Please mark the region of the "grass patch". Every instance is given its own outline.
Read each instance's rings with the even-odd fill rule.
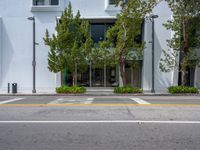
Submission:
[[[140,88],[129,86],[124,86],[122,87],[115,87],[114,89],[114,93],[124,94],[129,93],[141,93],[144,91]]]
[[[66,86],[63,86],[56,88],[56,90],[57,93],[69,94],[84,93],[86,92],[86,88],[85,87],[73,86],[72,87]]]
[[[195,94],[199,93],[198,89],[194,87],[182,86],[171,86],[168,88],[168,92],[172,94],[185,93],[197,93]]]

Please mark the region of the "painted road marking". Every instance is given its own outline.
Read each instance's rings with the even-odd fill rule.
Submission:
[[[78,103],[83,104],[91,104],[93,102],[94,98],[88,98],[84,101],[79,99],[67,99],[59,98],[59,99],[52,101],[49,103],[47,104],[80,104]]]
[[[59,98],[59,99],[52,101],[49,103],[47,104],[58,104],[62,103],[63,99],[64,98]]]
[[[129,98],[132,100],[138,103],[139,104],[150,104],[150,103],[139,98]]]
[[[86,124],[91,123],[135,123],[142,124],[140,123],[153,124],[200,124],[200,121],[153,121],[137,120],[100,120],[96,121],[0,121],[0,124],[7,123],[18,123],[16,124],[24,123],[22,124],[27,123],[32,123],[36,124],[47,123],[70,123],[68,124],[73,123],[88,123]]]
[[[86,104],[91,104],[93,102],[94,98],[89,98],[83,103]]]
[[[3,101],[0,102],[0,104],[4,104],[12,102],[17,101],[24,99],[25,98],[16,98],[12,99]]]
[[[133,103],[127,104],[107,104],[109,103],[105,104],[104,103],[100,104],[91,104],[75,103],[77,104],[71,103],[64,103],[62,104],[0,104],[0,107],[125,107],[123,106],[130,107],[200,107],[200,104],[147,104],[149,105],[145,104],[131,104]]]

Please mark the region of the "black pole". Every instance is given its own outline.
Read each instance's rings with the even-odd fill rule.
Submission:
[[[151,92],[154,93],[155,93],[155,59],[154,61],[155,53],[155,24],[154,19],[159,17],[158,16],[158,15],[151,14],[150,17],[150,19],[152,23],[152,87]]]
[[[36,51],[36,44],[37,44],[35,40],[35,17],[33,16],[34,17],[29,17],[26,19],[33,21],[33,58],[32,62],[33,72],[33,86],[32,93],[36,93],[36,53],[35,55]]]
[[[36,93],[36,62],[35,49],[36,45],[35,38],[35,19],[33,16],[33,59],[32,63],[33,69],[33,88],[32,93]]]
[[[155,93],[155,84],[154,86],[155,82],[154,73],[155,73],[155,69],[154,66],[155,68],[154,63],[155,65],[154,60],[154,53],[155,49],[154,40],[154,29],[155,23],[154,22],[154,18],[152,18],[152,86],[151,93]]]
[[[8,83],[8,91],[6,92],[10,93],[10,83]]]

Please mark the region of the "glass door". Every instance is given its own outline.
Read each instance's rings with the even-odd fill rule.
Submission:
[[[92,74],[91,72],[92,76],[92,86],[95,87],[103,87],[104,85],[104,68],[94,68],[96,69],[92,69]]]

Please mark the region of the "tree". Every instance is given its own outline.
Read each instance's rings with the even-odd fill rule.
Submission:
[[[117,19],[115,25],[112,27],[108,29],[106,36],[107,40],[105,42],[101,43],[100,44],[101,49],[103,47],[110,54],[109,61],[113,63],[114,62],[119,65],[120,73],[121,78],[124,86],[126,84],[125,69],[125,64],[126,60],[131,60],[133,64],[136,64],[138,59],[142,54],[145,47],[145,43],[143,42],[138,42],[139,35],[141,35],[141,30],[142,24],[146,15],[151,12],[155,4],[155,0],[129,0],[128,2],[123,0],[116,0],[116,5],[120,5],[122,8],[121,12],[117,15]]]
[[[164,71],[169,71],[174,68],[178,63],[179,67],[180,65],[179,70],[181,73],[181,83],[182,85],[186,85],[187,81],[187,69],[191,67],[195,68],[199,61],[196,51],[200,46],[200,1],[198,0],[166,0],[168,3],[173,13],[173,19],[166,21],[168,22],[163,25],[169,30],[173,30],[174,34],[172,38],[173,39],[167,40],[168,44],[169,47],[175,51],[173,53],[168,50],[164,50],[165,58],[161,59],[160,66],[161,70]],[[180,54],[180,58],[179,62],[176,62],[176,59],[178,51]]]
[[[76,73],[77,66],[78,67],[82,69],[87,67],[89,54],[91,50],[92,42],[89,32],[89,24],[87,21],[83,20],[80,19],[80,14],[79,10],[75,16],[73,16],[73,15],[71,3],[70,2],[68,6],[63,12],[61,17],[56,26],[55,31],[56,29],[56,34],[53,34],[51,38],[47,29],[45,38],[44,39],[45,44],[49,46],[50,50],[48,54],[48,69],[52,72],[56,73],[62,71],[66,68],[71,72],[73,73],[73,85],[75,85]]]

